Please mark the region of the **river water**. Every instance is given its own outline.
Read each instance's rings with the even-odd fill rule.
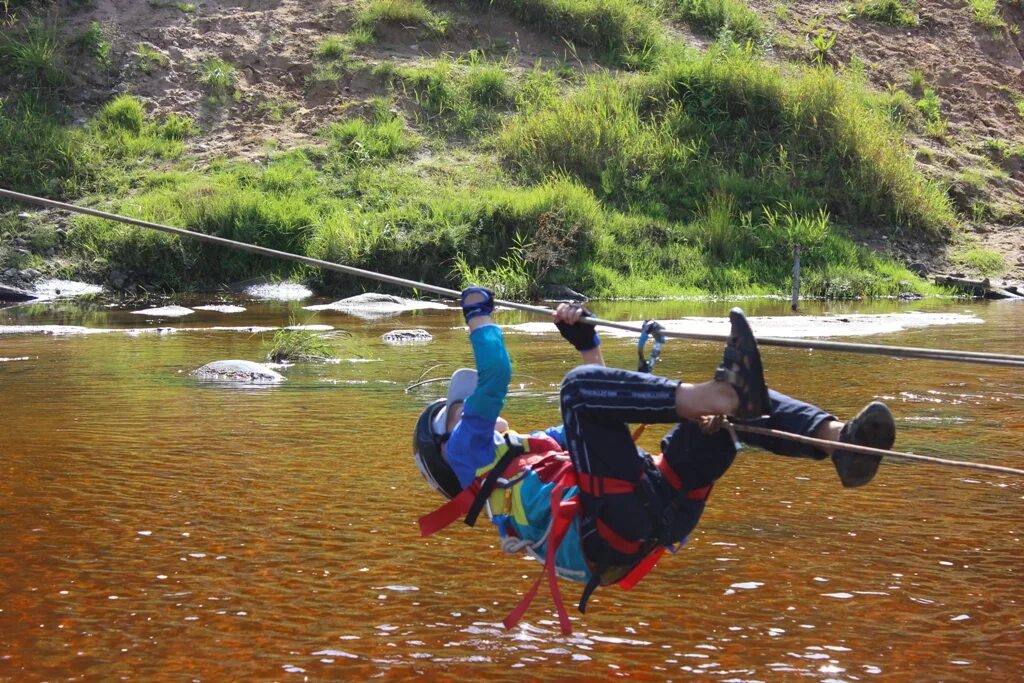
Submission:
[[[459,526],[426,541],[418,536],[416,519],[439,502],[423,483],[410,459],[411,428],[421,408],[444,390],[439,382],[405,392],[418,379],[442,376],[472,360],[457,310],[427,311],[369,322],[337,312],[307,312],[300,303],[242,301],[245,313],[198,312],[179,320],[134,315],[127,309],[61,302],[0,310],[0,413],[0,679],[333,680],[432,678],[465,680],[694,679],[741,681],[812,680],[1021,680],[1024,657],[1024,481],[1005,475],[919,464],[887,463],[867,488],[842,490],[831,464],[744,451],[717,487],[690,546],[668,557],[633,591],[601,588],[583,616],[573,610],[575,635],[561,637],[543,589],[521,625],[507,632],[499,624],[540,571],[534,561],[502,554],[491,529]],[[1022,467],[1024,370],[767,348],[762,350],[770,384],[848,417],[870,399],[886,400],[898,418],[897,449],[980,462]],[[808,305],[800,315],[923,312],[956,314],[972,321],[846,339],[879,343],[1024,353],[1024,304],[924,301]],[[262,360],[270,334],[210,327],[286,326],[290,321],[331,325],[353,334],[339,342],[340,363],[289,366],[279,386],[241,387],[198,383],[187,373],[208,361],[230,358]],[[511,328],[505,336],[516,367],[506,417],[522,431],[557,423],[557,384],[575,356],[556,334],[527,334]],[[719,344],[672,340],[666,346],[659,373],[702,381],[718,362]],[[730,302],[596,304],[597,314],[617,319],[723,316]],[[423,327],[436,337],[426,345],[388,346],[379,337],[389,329]],[[635,347],[630,339],[605,337],[609,364],[635,366]],[[782,301],[742,301],[757,332],[760,316],[789,314]],[[504,312],[501,324],[526,323],[524,314]],[[643,445],[656,450],[659,430],[650,428]],[[579,587],[563,583],[567,602],[574,605]]]

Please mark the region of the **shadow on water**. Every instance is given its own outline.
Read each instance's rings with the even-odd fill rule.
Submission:
[[[429,311],[367,322],[337,313],[310,313],[297,304],[243,302],[245,313],[200,312],[176,321],[135,316],[128,310],[60,303],[0,310],[0,325],[60,324],[109,329],[287,325],[290,318],[343,328],[356,335],[342,362],[284,367],[286,383],[247,390],[198,383],[187,373],[208,361],[229,358],[263,361],[264,336],[239,331],[82,335],[0,334],[0,406],[4,475],[0,481],[0,677],[11,679],[118,676],[241,679],[408,677],[419,673],[453,679],[692,678],[701,673],[732,680],[852,680],[881,675],[890,680],[1015,680],[1023,657],[1020,568],[1024,482],[988,473],[891,463],[868,488],[842,490],[829,463],[781,459],[748,449],[716,487],[704,521],[688,545],[631,592],[599,590],[586,616],[574,614],[575,636],[559,636],[548,599],[539,596],[522,627],[506,632],[499,623],[539,571],[537,563],[501,554],[490,531],[460,527],[424,541],[414,521],[437,504],[409,459],[410,428],[422,407],[445,390],[442,382],[404,391],[411,384],[473,362],[457,311]],[[768,348],[763,353],[771,385],[848,416],[872,399],[887,400],[897,415],[899,449],[1019,467],[1024,424],[1024,376],[1017,370]],[[1021,306],[929,301],[807,304],[804,314],[923,311],[969,313],[986,322],[871,336],[857,341],[1021,353]],[[515,368],[507,416],[521,432],[557,422],[557,386],[574,357],[555,334],[507,334]],[[736,301],[596,303],[596,314],[616,319],[723,316]],[[672,340],[658,372],[695,381],[709,377],[719,358],[718,344]],[[637,358],[633,340],[608,337],[603,346],[609,363],[632,368]],[[391,346],[379,339],[386,330],[426,328],[435,338],[427,345]],[[751,316],[788,314],[784,301],[753,299],[739,302]],[[499,322],[516,325],[536,318],[508,311]],[[651,427],[642,444],[656,450],[660,432]],[[579,589],[565,584],[568,603]]]

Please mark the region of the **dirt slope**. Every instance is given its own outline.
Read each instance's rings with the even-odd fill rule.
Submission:
[[[115,93],[128,92],[141,96],[160,113],[179,112],[197,120],[203,133],[190,143],[201,159],[225,155],[252,159],[266,153],[268,145],[283,148],[311,142],[320,127],[378,93],[383,81],[373,76],[372,66],[384,61],[413,61],[437,55],[483,49],[508,58],[510,69],[529,68],[540,58],[585,70],[593,64],[586,52],[570,53],[562,40],[525,27],[500,11],[474,12],[455,3],[431,3],[431,7],[451,15],[450,31],[443,42],[424,39],[416,27],[393,27],[374,45],[358,50],[339,80],[316,79],[315,47],[327,35],[344,33],[352,27],[354,0],[208,0],[188,12],[169,0],[96,0],[84,6],[77,2],[57,3],[54,16],[68,39],[98,21],[112,44],[110,67],[75,68],[75,82],[66,89],[76,118],[84,120]],[[975,219],[968,224],[965,240],[993,246],[1005,254],[1012,279],[1024,280],[1024,155],[1006,155],[1004,150],[1024,147],[1024,96],[1024,32],[991,32],[972,23],[969,6],[959,0],[921,0],[919,27],[895,28],[849,16],[849,4],[815,0],[748,0],[769,26],[778,59],[807,62],[810,36],[824,31],[837,37],[826,59],[839,67],[860,59],[868,79],[879,88],[894,87],[909,90],[910,70],[919,69],[938,94],[949,132],[943,139],[911,135],[922,170],[948,184],[961,212]],[[200,64],[216,56],[238,67],[235,92],[214,104],[199,80]],[[924,260],[935,268],[956,267],[955,252],[945,253],[914,254],[915,245],[902,245],[909,260]],[[157,65],[137,55],[139,44],[166,56],[166,65]],[[1012,26],[1022,24],[1021,7],[1005,5],[1002,16]]]
[[[966,241],[976,240],[1003,253],[1012,269],[1006,274],[1015,281],[1024,278],[1024,156],[1000,153],[1000,146],[1021,149],[1024,141],[1024,103],[1024,30],[1024,13],[1020,6],[1000,1],[1003,20],[1016,30],[990,31],[974,23],[969,5],[961,0],[920,0],[918,27],[894,27],[852,16],[849,3],[817,1],[779,2],[775,0],[749,0],[749,4],[762,16],[776,36],[780,58],[807,62],[812,51],[810,40],[817,34],[835,35],[835,42],[826,59],[837,66],[846,66],[859,59],[870,82],[880,89],[900,88],[919,98],[923,93],[911,87],[911,70],[918,69],[940,97],[942,117],[948,124],[948,134],[943,140],[914,134],[909,140],[918,150],[917,158],[923,171],[947,184],[959,210],[971,218],[981,205],[988,209],[967,225]],[[956,267],[954,254],[952,263],[933,262],[935,266]]]

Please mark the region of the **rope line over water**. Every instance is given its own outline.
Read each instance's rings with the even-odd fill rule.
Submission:
[[[354,276],[366,278],[409,289],[424,291],[456,299],[462,294],[455,290],[331,262],[188,230],[16,192],[0,188],[0,196],[17,201],[73,212],[175,235],[246,252],[292,261]],[[821,340],[795,339],[757,336],[758,345],[876,355],[1024,368],[1024,356],[1008,354],[841,342]],[[665,337],[703,341],[725,341],[729,335],[723,334],[665,331]],[[627,331],[639,335],[642,331],[639,326],[595,317],[581,318],[584,323]],[[496,299],[498,305],[550,317],[553,311],[546,307]]]
[[[456,299],[462,294],[458,291],[362,269],[201,233],[20,193],[0,188],[0,197],[96,217],[163,232],[260,255],[284,259],[411,289],[426,291]],[[756,337],[759,345],[844,352],[1016,367],[1024,367],[1024,356],[992,353],[836,342],[765,337]],[[962,461],[897,451],[891,451],[844,443],[841,450],[898,459],[1022,476],[1024,469]],[[831,449],[836,449],[837,443],[776,430],[746,425],[732,425],[734,431],[775,437]],[[591,317],[582,319],[585,323],[633,332],[639,335],[643,331],[635,325]],[[728,335],[664,331],[666,337],[706,341],[724,341]],[[515,309],[547,316],[553,313],[549,308],[497,299],[496,304]],[[426,380],[413,385],[425,384],[438,380]]]
[[[762,435],[812,445],[831,450],[838,450],[918,462],[994,472],[1019,476],[1024,476],[1024,469],[1020,469],[1003,466],[957,460],[897,451],[880,449],[852,444],[845,444],[840,445],[835,442],[767,428],[738,424],[733,424],[732,427],[736,432]]]

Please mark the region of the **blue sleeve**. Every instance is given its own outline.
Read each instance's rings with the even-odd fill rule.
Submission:
[[[486,325],[475,330],[469,335],[479,376],[477,387],[466,401],[462,416],[452,432],[446,446],[447,458],[461,485],[465,487],[474,479],[477,470],[493,462],[495,451],[495,437],[494,424],[502,409],[511,377],[511,363],[504,345],[501,330],[495,325]]]
[[[492,324],[478,328],[469,335],[479,376],[477,387],[466,401],[465,411],[490,420],[492,424],[500,414],[508,389],[511,377],[511,362],[504,344],[500,327]]]

